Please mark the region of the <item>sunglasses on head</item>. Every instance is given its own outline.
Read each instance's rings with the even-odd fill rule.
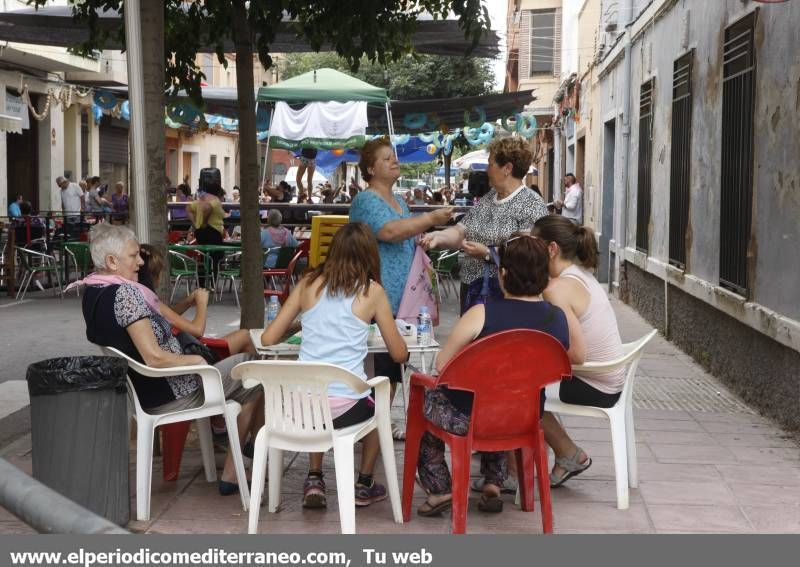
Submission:
[[[522,238],[526,238],[539,239],[538,237],[530,234],[521,234],[521,235],[510,237],[512,238],[507,239],[503,244],[507,246],[510,243],[516,240],[518,240]]]

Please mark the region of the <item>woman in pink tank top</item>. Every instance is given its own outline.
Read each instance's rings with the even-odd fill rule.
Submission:
[[[544,293],[544,299],[561,308],[567,316],[570,335],[570,359],[574,364],[586,361],[599,362],[614,360],[622,356],[621,341],[615,315],[606,293],[592,274],[597,267],[598,251],[595,236],[591,228],[576,225],[568,219],[557,215],[550,215],[537,220],[532,233],[548,243],[550,283]],[[566,403],[608,408],[613,406],[619,398],[624,385],[624,369],[610,373],[576,377],[560,382],[558,397]],[[570,478],[586,470],[591,464],[591,458],[575,444],[553,415],[545,411],[542,422],[547,442],[553,448],[556,459],[551,475],[551,487],[559,487]]]

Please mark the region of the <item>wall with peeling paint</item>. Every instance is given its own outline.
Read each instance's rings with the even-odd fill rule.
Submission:
[[[716,287],[719,278],[720,198],[722,97],[722,48],[725,28],[754,10],[759,9],[756,28],[756,78],[753,203],[749,272],[750,292],[748,300],[797,324],[800,319],[800,251],[800,61],[797,45],[797,31],[800,27],[800,3],[764,4],[738,0],[706,2],[683,0],[654,1],[633,25],[631,92],[622,93],[622,55],[611,54],[600,68],[600,115],[605,120],[622,110],[622,96],[631,96],[631,134],[627,204],[618,197],[615,215],[624,214],[628,228],[626,246],[635,247],[637,190],[639,91],[643,82],[655,76],[655,111],[652,138],[652,200],[648,256],[662,266],[668,264],[672,83],[673,62],[688,50],[694,48],[690,206],[686,273]],[[617,180],[621,177],[622,127],[617,127]]]

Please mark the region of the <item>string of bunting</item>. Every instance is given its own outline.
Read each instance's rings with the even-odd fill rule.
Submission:
[[[486,145],[493,139],[498,129],[497,124],[486,121],[486,111],[482,108],[477,106],[466,110],[463,115],[464,127],[458,129],[450,130],[447,125],[443,123],[435,113],[428,114],[419,112],[406,114],[403,119],[403,126],[409,130],[427,129],[431,131],[416,134],[419,140],[427,144],[426,150],[432,155],[436,153],[441,149],[446,156],[451,154],[453,141],[461,134],[470,146]],[[530,139],[537,134],[538,126],[535,116],[521,113],[500,117],[500,127],[507,132],[515,132],[525,139]]]
[[[30,110],[34,118],[38,121],[43,121],[48,117],[53,103],[60,104],[62,111],[65,111],[74,104],[80,103],[85,105],[89,103],[84,99],[87,99],[91,93],[91,88],[84,91],[73,85],[65,85],[60,88],[48,88],[44,98],[44,105],[42,110],[39,112],[30,97],[30,90],[28,85],[24,84],[22,88],[21,95],[22,100]]]

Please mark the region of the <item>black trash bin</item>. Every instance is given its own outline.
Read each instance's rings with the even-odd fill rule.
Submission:
[[[47,359],[28,366],[27,372],[32,430],[32,461],[34,478],[90,510],[119,525],[126,525],[129,520],[129,445],[126,381],[127,361],[118,357],[89,356]]]

